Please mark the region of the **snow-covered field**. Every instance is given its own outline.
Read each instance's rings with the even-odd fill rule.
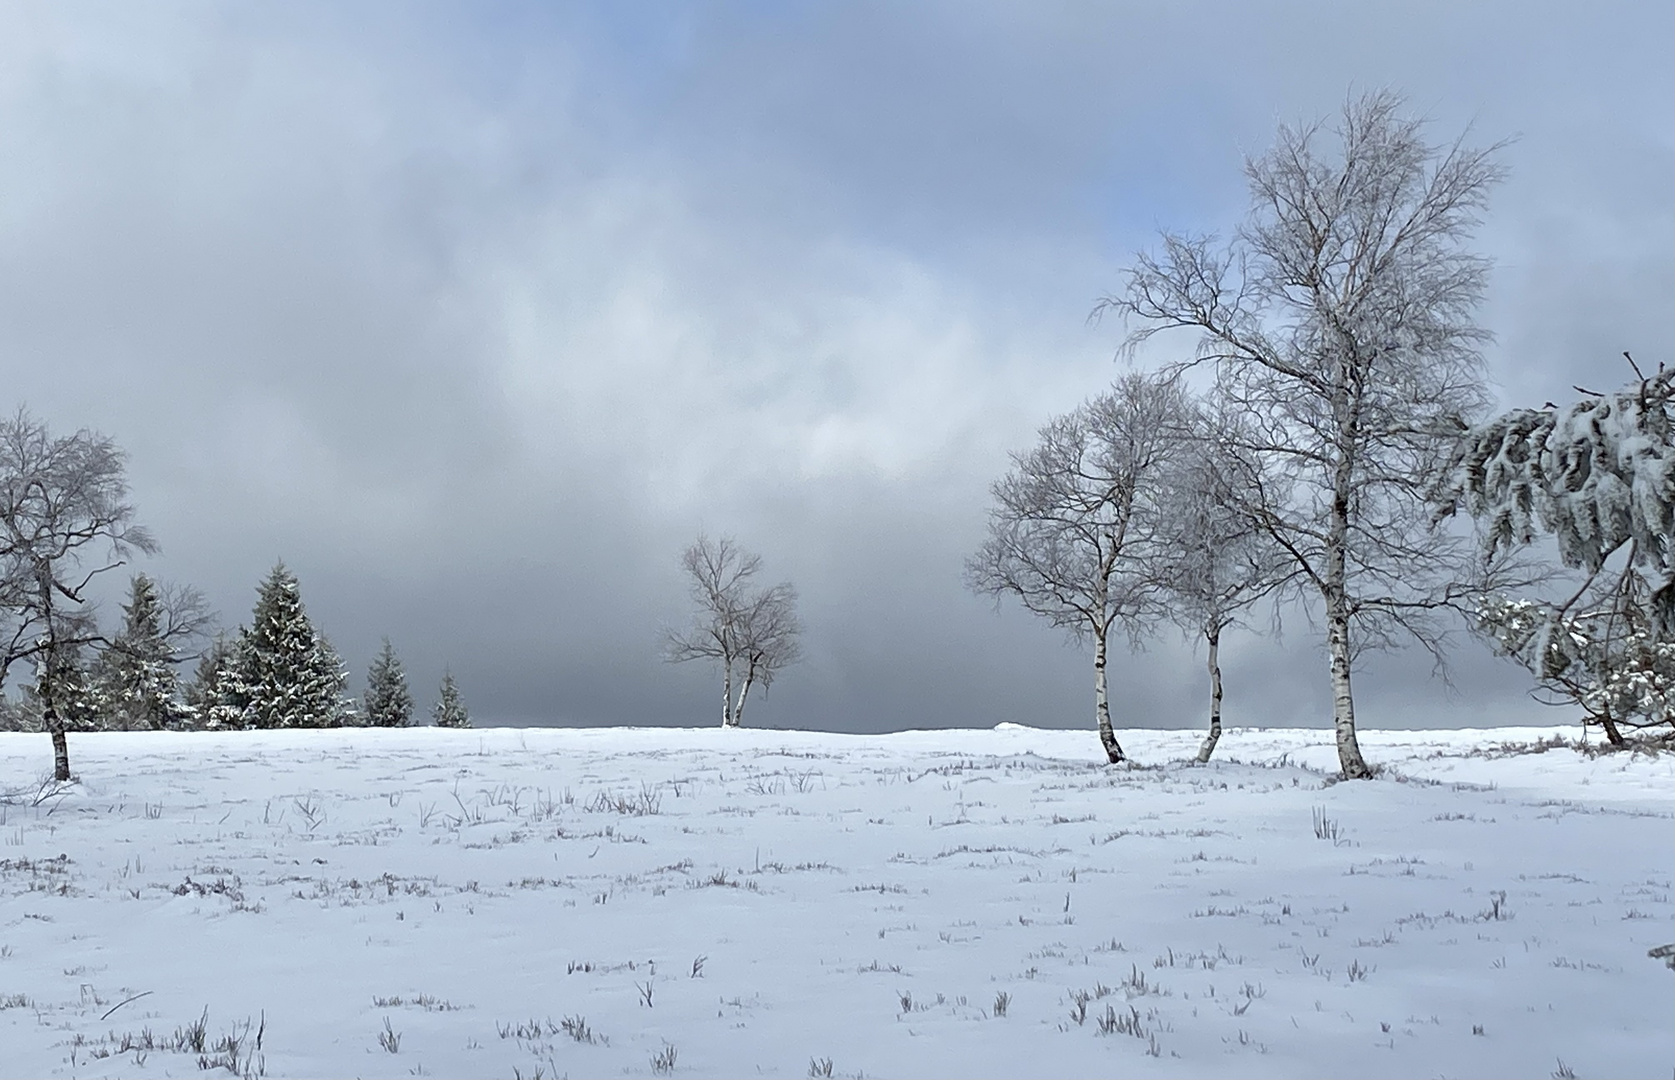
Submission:
[[[1332,783],[1329,732],[1231,730],[1210,767],[1187,766],[1196,732],[1123,732],[1142,768],[1101,767],[1093,734],[1006,728],[861,736],[745,730],[423,730],[71,736],[78,786],[34,802],[51,751],[43,735],[0,735],[0,965],[0,1075],[17,1076],[205,1076],[237,1071],[270,1076],[1092,1076],[1669,1076],[1675,1061],[1675,976],[1646,950],[1674,939],[1675,758],[1484,753],[1554,730],[1365,733],[1363,747],[1386,771],[1374,782]]]

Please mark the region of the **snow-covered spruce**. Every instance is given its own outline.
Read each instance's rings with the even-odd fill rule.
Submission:
[[[414,702],[407,685],[404,671],[389,639],[385,638],[380,652],[369,669],[364,704],[364,720],[368,727],[405,727],[411,725],[414,708]]]
[[[432,717],[435,727],[463,729],[472,727],[470,717],[451,672],[445,672],[439,691],[439,697],[432,710]]]
[[[19,728],[36,731],[50,730],[45,712],[48,702],[52,704],[59,724],[64,731],[86,732],[103,729],[110,709],[101,687],[89,671],[85,646],[72,642],[36,656],[36,678],[23,688],[22,700],[18,704]]]
[[[196,726],[213,730],[230,730],[242,727],[242,708],[238,705],[237,672],[234,662],[236,655],[236,638],[231,641],[225,633],[219,633],[200,657],[192,680],[185,689],[185,699]]]
[[[1534,673],[1554,704],[1580,705],[1591,722],[1603,728],[1610,743],[1624,745],[1620,728],[1666,728],[1675,723],[1675,641],[1657,636],[1642,617],[1638,604],[1620,602],[1615,593],[1599,601],[1604,606],[1565,611],[1528,599],[1489,598],[1478,611],[1478,629],[1490,639],[1497,651],[1520,662]]]
[[[343,696],[348,672],[328,640],[315,629],[304,611],[297,578],[280,561],[260,585],[250,629],[240,631],[236,644],[216,674],[215,698],[210,707],[210,727],[266,729],[338,727],[356,720],[354,703]]]
[[[1447,515],[1460,506],[1485,523],[1487,552],[1529,543],[1542,531],[1555,536],[1565,566],[1596,575],[1624,545],[1632,547],[1631,563],[1651,587],[1645,608],[1659,634],[1675,635],[1675,447],[1672,443],[1675,368],[1670,367],[1612,393],[1591,394],[1566,408],[1514,409],[1470,430],[1461,441],[1442,511]]]
[[[129,599],[123,608],[124,622],[122,630],[101,653],[93,674],[103,700],[104,726],[117,730],[145,730],[190,726],[192,712],[184,700],[177,670],[178,653],[165,634],[163,605],[157,584],[143,573],[131,578]]]

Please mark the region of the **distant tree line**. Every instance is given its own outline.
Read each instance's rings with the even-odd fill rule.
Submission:
[[[109,635],[99,627],[88,589],[95,579],[159,548],[149,532],[135,523],[124,472],[125,456],[108,437],[85,430],[59,437],[22,409],[0,424],[0,692],[19,665],[30,674],[16,697],[0,697],[0,729],[45,731],[53,742],[55,779],[70,779],[67,732],[110,730],[252,730],[357,726],[401,727],[412,724],[414,706],[399,659],[387,640],[369,672],[366,696],[360,704],[346,696],[347,670],[329,641],[307,618],[296,576],[280,562],[261,583],[249,627],[209,637],[213,621],[201,594],[189,588],[160,584],[144,573],[132,575],[119,629]],[[469,715],[450,672],[444,679],[432,717],[439,727],[470,727]],[[197,659],[195,677],[182,679],[181,668]]]

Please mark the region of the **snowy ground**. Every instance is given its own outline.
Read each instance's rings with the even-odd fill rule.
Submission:
[[[79,786],[35,804],[46,736],[0,734],[0,912],[0,1076],[204,1076],[236,1071],[279,1076],[1091,1076],[1669,1076],[1675,1060],[1675,976],[1646,951],[1674,939],[1675,758],[1483,753],[1551,730],[1367,733],[1363,745],[1386,772],[1374,782],[1332,784],[1328,732],[1231,730],[1211,767],[1187,766],[1195,732],[1123,732],[1123,743],[1150,768],[1100,767],[1092,734],[1008,728],[873,736],[714,730],[345,731],[259,734],[112,734],[71,736]]]

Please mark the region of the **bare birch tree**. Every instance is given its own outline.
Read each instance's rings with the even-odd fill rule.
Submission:
[[[1208,763],[1221,736],[1223,689],[1219,652],[1223,632],[1239,623],[1252,605],[1284,588],[1293,574],[1284,553],[1243,509],[1250,493],[1239,490],[1249,466],[1236,457],[1231,436],[1238,419],[1199,408],[1192,413],[1191,436],[1183,439],[1161,482],[1159,541],[1153,572],[1167,595],[1171,617],[1188,635],[1201,636],[1207,646],[1206,664],[1210,687],[1209,728],[1196,759]]]
[[[1042,427],[1036,449],[1012,456],[1013,469],[993,486],[988,539],[966,563],[966,584],[981,595],[1015,598],[1027,610],[1094,647],[1095,717],[1101,742],[1110,764],[1126,760],[1111,721],[1107,675],[1109,640],[1113,628],[1123,627],[1136,647],[1144,630],[1162,615],[1157,578],[1149,569],[1154,553],[1156,487],[1166,456],[1183,435],[1185,396],[1173,380],[1133,372],[1120,379],[1112,389]]]
[[[796,614],[796,590],[790,583],[780,583],[762,590],[752,597],[744,613],[740,643],[744,671],[732,718],[733,726],[741,724],[747,696],[753,686],[760,685],[765,695],[779,670],[801,658],[800,622]]]
[[[86,430],[56,438],[24,409],[0,423],[0,620],[0,688],[13,663],[30,659],[43,673],[58,670],[65,654],[101,639],[86,590],[96,575],[120,567],[130,553],[158,550],[149,532],[134,523],[124,474],[125,456],[109,438]],[[63,713],[53,691],[59,680],[49,677],[39,680],[43,723],[52,738],[55,781],[71,779]]]
[[[1214,364],[1219,390],[1248,420],[1240,449],[1258,463],[1247,512],[1288,556],[1324,615],[1337,751],[1346,778],[1372,775],[1357,743],[1351,676],[1359,650],[1417,639],[1441,664],[1444,629],[1435,614],[1458,600],[1466,540],[1432,530],[1426,502],[1446,467],[1455,432],[1488,404],[1479,349],[1489,336],[1472,318],[1484,292],[1488,262],[1464,250],[1501,170],[1488,150],[1426,143],[1423,122],[1401,116],[1402,99],[1385,91],[1349,101],[1335,126],[1283,127],[1271,151],[1245,163],[1253,209],[1229,242],[1165,233],[1161,254],[1140,256],[1122,291],[1095,309],[1118,312],[1130,322],[1129,349],[1162,330],[1180,328],[1199,333],[1196,362]]]
[[[665,630],[664,654],[669,663],[701,659],[716,661],[723,671],[722,726],[739,727],[750,690],[760,684],[766,691],[779,671],[800,658],[800,624],[796,614],[796,591],[789,582],[758,589],[753,584],[761,569],[761,556],[744,551],[729,536],[713,540],[703,535],[683,552],[681,560],[698,613],[688,630]]]

